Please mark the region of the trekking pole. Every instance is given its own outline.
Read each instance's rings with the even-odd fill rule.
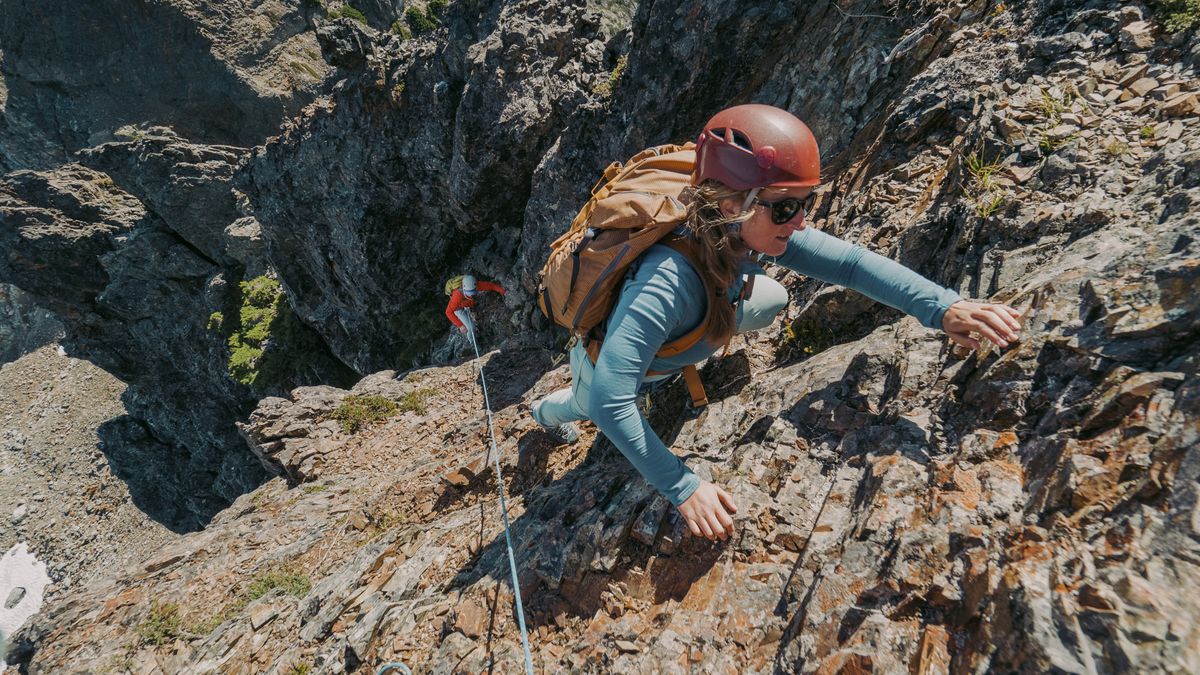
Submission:
[[[532,660],[529,647],[522,602],[511,538],[511,534],[498,450],[496,445],[492,412],[483,367],[474,329],[474,321],[467,322],[469,338],[475,352],[475,361],[477,365],[485,403],[490,441],[489,452],[494,459],[499,491],[508,557],[519,625],[527,675],[533,675]]]

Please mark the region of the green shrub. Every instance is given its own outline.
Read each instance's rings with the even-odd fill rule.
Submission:
[[[198,622],[192,623],[185,627],[185,631],[195,636],[206,637],[216,630],[219,626],[232,617],[227,611],[221,611],[210,616]]]
[[[429,0],[427,7],[427,15],[433,18],[441,16],[442,14],[449,4],[449,0]]]
[[[1145,125],[1139,129],[1139,137],[1144,140],[1153,140],[1156,136],[1156,128],[1152,125]]]
[[[285,571],[271,571],[256,578],[248,588],[246,596],[249,601],[257,600],[276,588],[282,588],[288,594],[298,598],[304,597],[311,590],[312,584],[308,576]]]
[[[179,613],[179,606],[175,603],[167,603],[161,604],[154,600],[151,606],[149,617],[143,621],[137,626],[136,631],[142,644],[148,644],[161,645],[178,638],[182,635],[181,627],[182,623]]]
[[[283,298],[282,288],[277,281],[266,276],[261,276],[249,281],[240,282],[239,286],[242,297],[240,312],[240,328],[231,334],[228,343],[231,354],[228,366],[230,374],[242,384],[253,385],[259,380],[259,369],[271,332],[272,324],[277,320]]]
[[[367,20],[364,14],[359,10],[348,4],[340,7],[329,14],[334,18],[347,18],[352,19],[361,23],[367,25]]]
[[[419,414],[425,414],[425,401],[431,396],[437,393],[437,390],[429,388],[425,388],[415,390],[404,395],[401,399],[398,406],[398,411],[403,412],[416,412]]]
[[[355,433],[367,424],[382,420],[397,412],[398,407],[395,402],[385,397],[374,395],[350,395],[345,398],[338,407],[330,414],[331,418],[339,421],[344,432],[348,434]]]
[[[207,328],[211,330],[220,330],[224,321],[224,317],[222,312],[218,311],[210,314],[207,324]]]
[[[1154,3],[1156,8],[1155,18],[1167,31],[1172,33],[1190,29],[1200,24],[1200,0],[1158,0]]]
[[[414,34],[421,34],[429,32],[437,28],[439,24],[436,18],[422,11],[415,6],[410,6],[405,10],[404,17],[405,21],[412,30]]]
[[[839,339],[838,335],[823,322],[798,319],[785,326],[782,335],[782,347],[789,351],[798,352],[806,357],[821,352],[838,343]]]

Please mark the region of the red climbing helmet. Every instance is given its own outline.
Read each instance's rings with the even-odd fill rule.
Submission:
[[[696,186],[708,179],[715,179],[736,190],[746,190],[756,188],[817,186],[820,182],[820,158],[816,139],[805,123],[787,111],[773,106],[760,104],[745,104],[729,108],[714,115],[706,124],[697,141],[696,160],[691,182]]]

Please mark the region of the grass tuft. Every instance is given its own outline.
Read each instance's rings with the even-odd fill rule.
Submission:
[[[288,594],[298,598],[303,598],[313,588],[309,576],[286,571],[272,571],[256,578],[247,589],[246,599],[251,602],[260,598],[277,588],[281,588]]]
[[[345,398],[338,407],[331,413],[330,417],[340,422],[343,431],[348,434],[354,434],[366,425],[385,419],[396,413],[400,407],[393,401],[385,397],[374,395],[350,395]]]
[[[409,26],[400,20],[395,20],[391,26],[390,32],[399,36],[402,41],[412,39],[413,34]]]
[[[161,603],[154,601],[151,606],[150,615],[137,626],[136,632],[140,639],[140,644],[153,644],[157,646],[174,640],[182,636],[182,621],[179,615],[179,606],[175,603]]]
[[[1003,165],[1002,160],[998,157],[988,161],[983,151],[969,153],[965,159],[965,164],[970,180],[964,191],[976,214],[984,219],[994,215],[1007,200],[1007,196],[1003,189],[994,182]]]
[[[1061,98],[1057,98],[1045,89],[1040,89],[1041,95],[1039,100],[1033,102],[1033,108],[1039,112],[1044,119],[1055,125],[1059,124],[1062,119],[1062,115],[1071,103],[1072,98],[1070,94],[1063,94]]]
[[[415,412],[419,414],[426,413],[425,402],[438,391],[429,387],[415,390],[404,395],[400,400],[398,406],[399,412]]]

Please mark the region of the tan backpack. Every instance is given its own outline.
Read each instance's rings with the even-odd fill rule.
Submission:
[[[679,196],[689,184],[695,158],[694,143],[682,145],[662,145],[642,151],[623,164],[616,161],[608,167],[592,191],[592,196],[574,219],[568,231],[552,243],[549,258],[539,275],[538,304],[544,315],[583,340],[593,363],[598,357],[603,336],[599,328],[613,308],[628,268],[645,250],[660,242],[682,253],[695,267],[699,268],[690,239],[671,234],[686,216],[686,208]],[[656,357],[678,356],[705,337],[712,317],[711,302],[703,322],[687,334],[662,346]],[[708,404],[694,364],[683,369],[694,407]]]

